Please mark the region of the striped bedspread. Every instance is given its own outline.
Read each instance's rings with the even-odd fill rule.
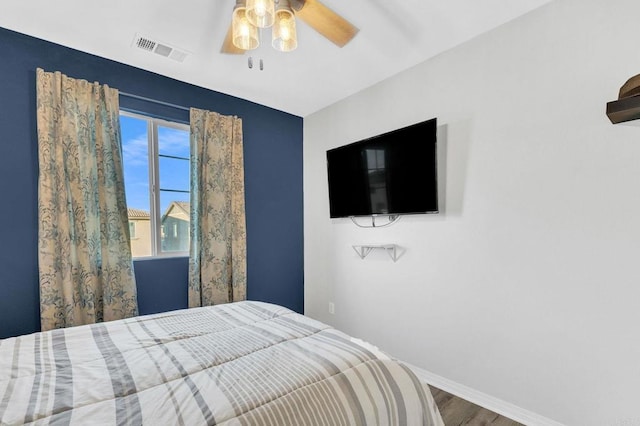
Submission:
[[[429,390],[409,369],[333,328],[279,306],[257,302],[240,302],[213,307],[190,309],[28,335],[0,341],[0,424],[112,425],[313,425],[443,425]]]

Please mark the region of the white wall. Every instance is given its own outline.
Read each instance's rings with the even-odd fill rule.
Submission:
[[[605,103],[616,98],[619,87],[640,69],[638,50],[640,3],[635,0],[556,0],[542,8],[304,119],[305,257],[305,313],[376,344],[397,357],[438,375],[568,425],[640,425],[640,215],[640,127],[611,124],[605,115]],[[392,227],[372,230],[358,229],[348,220],[329,220],[325,150],[433,117],[439,118],[443,210],[440,215],[408,216]],[[354,243],[397,243],[407,250],[395,265],[382,251],[360,260],[350,246]],[[336,315],[328,314],[328,302],[335,302]]]

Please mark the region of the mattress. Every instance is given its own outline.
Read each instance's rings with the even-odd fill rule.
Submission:
[[[201,425],[443,425],[429,389],[405,365],[329,326],[277,305],[247,301],[210,307],[196,308],[33,334],[0,340],[0,424],[111,425]]]

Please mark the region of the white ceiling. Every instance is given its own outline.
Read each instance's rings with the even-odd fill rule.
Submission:
[[[550,0],[322,0],[324,4],[340,14],[361,30],[355,38],[341,50],[302,22],[298,22],[298,49],[290,53],[279,53],[270,46],[270,30],[264,30],[265,40],[257,50],[243,56],[219,54],[220,48],[228,27],[235,0],[116,0],[96,2],[84,0],[3,0],[0,10],[0,26],[196,85],[242,98],[303,117],[541,6]],[[190,53],[182,63],[133,47],[132,43],[137,33]],[[254,57],[254,68],[249,70],[247,63],[248,56]],[[264,61],[264,70],[260,72],[257,62],[261,57]]]

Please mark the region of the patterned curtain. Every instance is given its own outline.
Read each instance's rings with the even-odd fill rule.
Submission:
[[[39,159],[39,260],[41,322],[42,330],[113,320],[137,315],[137,303],[136,288],[129,242],[129,235],[122,166],[118,91],[98,84],[70,78],[58,72],[50,73],[37,69],[37,116]]]
[[[191,209],[190,230],[191,236],[189,278],[189,307],[205,306],[243,300],[246,300],[246,236],[243,155],[242,122],[240,118],[192,108],[190,112],[191,136]]]

